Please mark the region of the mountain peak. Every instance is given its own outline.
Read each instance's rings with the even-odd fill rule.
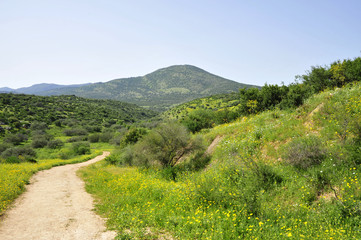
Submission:
[[[141,106],[155,110],[163,111],[173,106],[198,98],[223,93],[236,92],[241,88],[256,87],[243,84],[217,76],[195,66],[186,64],[184,65],[175,65],[159,69],[144,76],[139,77],[115,79],[108,82],[101,83],[97,83],[85,86],[74,88],[65,88],[42,92],[42,95],[75,95],[88,98],[111,99],[134,103]]]

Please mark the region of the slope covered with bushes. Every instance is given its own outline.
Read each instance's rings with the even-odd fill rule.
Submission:
[[[361,83],[354,82],[335,89],[324,91],[303,100],[303,104],[296,108],[267,110],[257,114],[248,114],[231,123],[220,125],[192,136],[204,138],[204,144],[209,145],[215,138],[222,139],[210,156],[210,161],[201,159],[207,155],[202,148],[196,149],[173,166],[159,166],[153,157],[155,165],[136,167],[137,162],[127,161],[112,161],[123,167],[100,163],[83,171],[83,176],[87,183],[87,189],[102,199],[96,210],[110,218],[108,224],[119,232],[119,238],[159,238],[196,239],[357,239],[361,237],[359,230],[361,214],[361,185],[359,181],[361,144]],[[135,160],[133,152],[138,143],[128,149],[128,156]],[[188,145],[179,145],[175,152],[183,151]],[[193,168],[196,163],[203,167]],[[122,154],[118,159],[124,159]]]
[[[224,123],[229,123],[240,117],[278,108],[282,110],[289,109],[293,109],[302,105],[307,98],[325,90],[343,86],[349,83],[361,81],[361,58],[359,57],[352,60],[335,61],[328,66],[319,66],[313,67],[303,75],[296,76],[297,81],[287,86],[270,85],[266,84],[260,89],[256,88],[242,89],[237,93],[223,94],[194,100],[190,102],[179,105],[161,114],[164,119],[174,119],[182,121],[192,132],[196,132],[204,128],[209,128]]]

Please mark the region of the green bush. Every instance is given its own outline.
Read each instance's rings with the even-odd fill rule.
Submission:
[[[16,133],[18,134],[10,134],[6,136],[5,135],[4,142],[16,145],[20,145],[22,143],[28,140],[28,136],[24,134],[20,133]]]
[[[75,154],[79,155],[90,154],[90,144],[87,142],[76,142],[72,144],[72,149]]]
[[[198,151],[200,152],[195,153],[185,165],[185,169],[186,168],[192,171],[197,171],[203,169],[207,166],[211,159],[211,158],[208,154],[204,154],[203,151]]]
[[[87,141],[88,139],[88,137],[86,136],[75,136],[73,137],[72,137],[68,139],[67,140],[68,143],[71,143],[83,141]]]
[[[326,157],[326,150],[322,142],[318,137],[314,136],[305,136],[307,137],[302,137],[295,139],[286,146],[286,152],[284,156],[285,160],[290,164],[297,168],[302,169],[306,169],[313,166],[318,165],[324,161]]]
[[[12,145],[7,143],[4,143],[0,144],[0,154],[1,154],[6,150],[12,146]]]
[[[8,163],[12,164],[21,163],[21,161],[18,157],[14,156],[9,156],[11,157],[6,158],[4,162],[4,163]]]
[[[110,141],[114,136],[113,132],[112,132],[106,131],[108,132],[101,133],[99,136],[99,140],[100,142],[109,143]]]
[[[64,143],[59,139],[54,139],[56,140],[52,140],[48,142],[47,147],[53,149],[55,149],[60,148],[64,146]]]
[[[33,148],[41,148],[45,147],[48,143],[47,139],[44,137],[36,137],[35,139],[34,137],[31,144]]]
[[[62,132],[67,136],[81,136],[86,135],[88,134],[87,130],[80,128],[73,128],[71,129],[66,129]]]
[[[197,111],[193,111],[186,117],[185,118],[182,122],[190,131],[194,133],[206,128],[212,128],[215,123],[215,113],[211,110],[195,110]]]
[[[75,156],[73,155],[75,154],[74,151],[67,149],[63,149],[65,148],[61,149],[60,149],[58,153],[59,158],[65,160],[69,159]]]
[[[99,142],[100,136],[100,134],[99,133],[95,133],[95,134],[90,135],[89,134],[88,139],[90,143],[94,143]]]
[[[6,159],[10,157],[15,157],[20,158],[20,155],[24,160],[25,161],[34,161],[35,156],[36,158],[36,153],[31,147],[27,146],[23,147],[12,147],[7,149],[1,154],[2,158]]]
[[[132,128],[126,133],[123,140],[125,144],[133,144],[137,142],[139,140],[145,135],[146,135],[148,131],[144,128]]]
[[[143,165],[147,166],[152,165],[159,165],[165,167],[174,166],[180,158],[180,155],[182,155],[188,150],[187,146],[190,140],[190,136],[186,128],[182,125],[178,123],[174,122],[166,123],[160,125],[145,136],[134,146],[134,159],[137,165]]]
[[[37,130],[44,131],[47,129],[48,129],[48,125],[46,123],[42,122],[41,122],[36,121],[32,123],[30,129],[33,131]]]

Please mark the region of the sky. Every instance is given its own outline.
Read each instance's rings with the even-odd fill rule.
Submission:
[[[181,64],[190,64],[222,77],[242,83],[258,85],[271,84],[288,84],[294,82],[295,76],[304,74],[313,66],[328,65],[337,60],[350,59],[361,56],[361,1],[357,0],[248,0],[196,0],[136,0],[0,0],[0,87],[20,88],[39,83],[74,84],[93,82],[104,82],[118,78],[142,76],[161,68]]]

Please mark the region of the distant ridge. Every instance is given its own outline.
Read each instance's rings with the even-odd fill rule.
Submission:
[[[13,92],[16,90],[7,87],[3,87],[1,88],[0,89],[0,93],[6,93]]]
[[[190,65],[177,65],[157,70],[144,76],[138,77],[124,78],[112,80],[104,83],[96,83],[84,86],[68,88],[68,87],[51,89],[35,93],[41,95],[74,95],[87,98],[106,99],[110,99],[133,103],[152,110],[163,111],[171,107],[198,98],[223,93],[228,93],[237,91],[241,88],[259,87],[257,86],[243,84],[217,76],[197,67]]]
[[[33,94],[38,95],[43,92],[48,91],[64,88],[75,88],[88,85],[91,83],[83,84],[66,85],[50,84],[46,83],[42,83],[40,84],[36,84],[29,87],[24,87],[16,89],[14,89],[6,87],[0,88],[0,93],[16,93],[29,94]]]

